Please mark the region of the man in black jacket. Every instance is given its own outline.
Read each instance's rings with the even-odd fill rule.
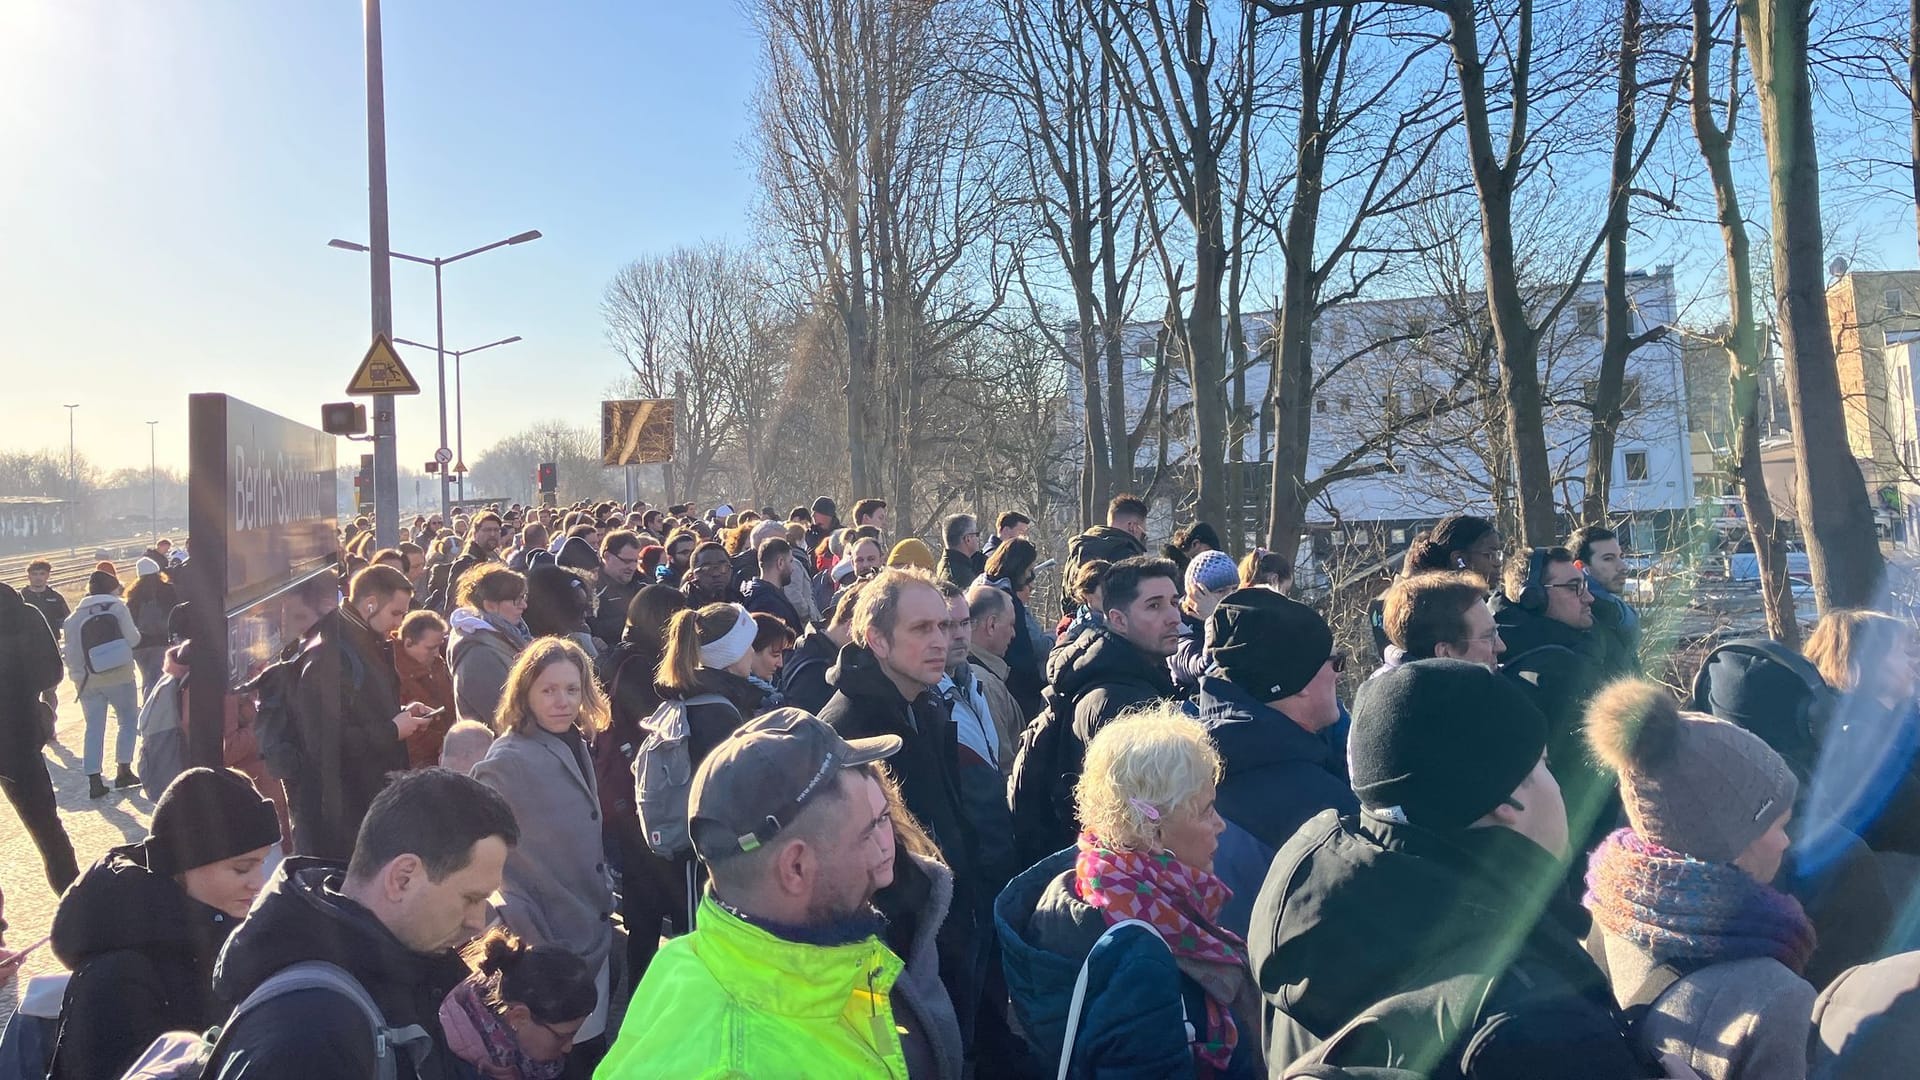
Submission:
[[[595,573],[595,608],[588,626],[592,635],[609,648],[618,642],[623,634],[631,601],[641,588],[650,583],[637,573],[642,545],[638,534],[624,529],[610,532],[603,539],[599,554],[600,563]]]
[[[975,827],[962,810],[957,734],[948,707],[935,688],[945,676],[952,632],[949,606],[932,577],[922,571],[887,568],[862,586],[853,619],[853,637],[827,678],[837,691],[819,715],[847,740],[889,735],[902,739],[902,749],[887,762],[900,784],[906,806],[931,834],[954,874],[954,893],[948,921],[940,931],[941,974],[960,1018],[963,1037],[971,1031],[985,970],[981,948],[992,932],[981,920],[1000,884],[982,878]]]
[[[58,815],[57,800],[42,752],[46,739],[41,720],[41,694],[59,685],[64,673],[54,633],[39,610],[8,585],[0,584],[0,790],[12,805],[41,856],[48,883],[56,894],[63,893],[79,874],[75,853]]]
[[[1465,660],[1424,660],[1402,666],[1365,684],[1358,698],[1350,744],[1353,785],[1363,809],[1347,817],[1330,810],[1312,820],[1278,853],[1255,904],[1248,954],[1264,1000],[1263,1041],[1271,1061],[1293,1061],[1365,1014],[1369,1031],[1349,1037],[1328,1063],[1355,1066],[1396,1064],[1424,1077],[1484,1080],[1624,1080],[1659,1075],[1626,1034],[1607,981],[1579,943],[1585,916],[1560,886],[1569,839],[1558,787],[1545,765],[1546,724],[1517,685]],[[1400,1057],[1392,1062],[1367,1057],[1388,1042]]]
[[[1588,702],[1607,678],[1600,662],[1601,647],[1593,632],[1593,598],[1586,577],[1566,548],[1536,548],[1524,559],[1508,560],[1505,590],[1490,602],[1505,649],[1500,672],[1524,687],[1548,724],[1548,761],[1563,792],[1577,852],[1583,853],[1614,827],[1620,809],[1613,779],[1592,763],[1584,735],[1584,714]],[[1585,864],[1576,858],[1576,870]]]
[[[1092,527],[1070,539],[1067,546],[1067,561],[1062,569],[1060,598],[1062,613],[1072,615],[1078,603],[1067,594],[1067,588],[1077,579],[1079,568],[1088,561],[1101,560],[1116,563],[1129,558],[1145,554],[1146,522],[1149,512],[1149,505],[1137,496],[1123,494],[1114,497],[1108,507],[1106,524]]]
[[[1103,725],[1131,706],[1179,696],[1166,663],[1180,642],[1181,619],[1176,592],[1177,571],[1170,560],[1137,555],[1112,566],[1103,582],[1106,625],[1055,651],[1049,659],[1050,684],[1045,693],[1045,712],[1023,733],[1021,753],[1016,760],[1011,800],[1022,858],[1029,865],[1072,844],[1079,830],[1072,799],[1086,745]]]
[[[960,589],[965,590],[984,572],[986,558],[981,552],[980,530],[977,519],[971,514],[960,513],[946,517],[943,527],[944,547],[940,565],[941,575]]]
[[[449,1080],[459,1075],[439,1019],[440,1003],[468,972],[455,949],[484,930],[491,914],[487,898],[501,886],[505,858],[520,836],[510,808],[501,795],[463,775],[437,768],[405,774],[373,800],[346,867],[314,859],[288,858],[222,951],[214,981],[217,994],[235,1004],[280,970],[305,961],[327,961],[344,969],[366,989],[390,1029],[418,1025],[433,1039],[433,1046],[417,1064],[399,1049],[401,1078]],[[273,997],[230,1024],[204,1074],[211,1080],[337,1080],[376,1077],[375,1036],[361,1010],[337,991],[310,988]]]
[[[785,622],[797,638],[807,630],[807,626],[785,593],[795,571],[792,547],[788,540],[779,536],[772,536],[762,541],[754,553],[758,573],[740,587],[742,603],[750,612],[771,614]]]
[[[840,651],[851,642],[853,620],[859,594],[866,582],[855,581],[837,594],[826,615],[826,627],[810,629],[800,640],[788,657],[780,672],[780,689],[787,704],[819,715],[835,694],[835,689],[827,678],[839,660]]]
[[[393,773],[408,768],[405,739],[426,723],[432,712],[422,703],[401,704],[390,636],[407,614],[413,589],[404,574],[388,565],[364,568],[350,580],[347,603],[322,617],[314,626],[315,643],[304,652],[292,705],[304,765],[287,783],[297,853],[342,860],[353,850],[354,839],[367,810]]]

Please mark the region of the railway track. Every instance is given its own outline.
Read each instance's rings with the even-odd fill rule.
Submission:
[[[76,549],[76,554],[69,555],[65,549],[0,557],[0,580],[17,587],[26,584],[26,567],[35,560],[44,559],[53,564],[49,584],[72,600],[84,594],[90,573],[100,560],[94,552],[106,550],[125,582],[132,582],[133,558],[121,554],[128,549],[145,550],[151,543],[151,533],[144,533],[140,535],[83,544]]]

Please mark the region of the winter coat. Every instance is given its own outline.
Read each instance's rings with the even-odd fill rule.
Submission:
[[[901,737],[904,747],[887,761],[899,781],[906,804],[934,839],[954,872],[960,893],[972,886],[974,839],[962,811],[958,779],[958,739],[945,704],[933,690],[924,690],[909,703],[890,680],[871,651],[854,643],[840,650],[838,661],[827,677],[837,692],[818,715],[847,740],[889,734]]]
[[[1196,1075],[1185,1023],[1205,1024],[1205,990],[1179,968],[1169,947],[1144,929],[1127,929],[1094,947],[1107,928],[1105,915],[1072,894],[1076,850],[1067,849],[1048,857],[1013,879],[994,904],[994,921],[1013,1010],[1036,1056],[1052,1071],[1061,1054],[1072,993],[1083,962],[1088,968],[1087,990],[1074,1043],[1070,1077],[1154,1078]],[[1260,1076],[1258,1033],[1242,1029],[1227,1076]]]
[[[986,556],[983,552],[970,556],[951,548],[945,548],[942,553],[939,568],[941,575],[964,591],[985,569]]]
[[[37,591],[28,586],[18,590],[20,598],[28,604],[40,611],[51,630],[57,634],[61,631],[67,618],[71,612],[71,608],[64,595],[51,587]]]
[[[203,1030],[223,1020],[227,1009],[213,992],[215,962],[220,949],[240,921],[192,899],[172,877],[148,871],[145,847],[133,844],[113,848],[66,891],[56,910],[50,944],[56,956],[73,973],[66,990],[51,1080],[85,1080],[120,1076],[154,1038],[170,1030]]]
[[[1116,632],[1105,630],[1078,640],[1054,657],[1049,671],[1051,692],[1072,705],[1074,733],[1083,747],[1105,724],[1130,707],[1180,697],[1164,661],[1148,655]]]
[[[221,952],[214,981],[215,991],[224,1001],[238,1003],[272,975],[297,963],[319,959],[341,966],[366,989],[389,1027],[421,1026],[434,1044],[416,1069],[403,1054],[398,1075],[426,1080],[451,1080],[458,1075],[439,1020],[439,1005],[469,971],[456,952],[415,953],[364,907],[343,895],[345,867],[313,859],[291,858],[281,864],[246,919]],[[363,1011],[346,997],[328,990],[306,990],[283,995],[262,1004],[227,1026],[220,1056],[207,1064],[206,1080],[334,1080],[375,1077],[375,1045]]]
[[[1774,958],[1758,957],[1709,965],[1684,975],[1656,999],[1638,1024],[1635,1035],[1647,1054],[1675,1053],[1705,1080],[1804,1080],[1808,1073],[1808,1041],[1815,989]],[[1628,1004],[1656,966],[1651,956],[1635,943],[1594,926],[1603,940],[1608,975],[1617,1001]]]
[[[803,944],[780,937],[722,907],[709,895],[699,906],[694,931],[669,940],[650,964],[627,1011],[636,1021],[627,1023],[597,1072],[608,1077],[722,1078],[854,1080],[881,1076],[905,1079],[908,1070],[894,1016],[892,991],[904,965],[876,936],[836,945]]]
[[[449,657],[459,719],[476,721],[492,728],[507,676],[516,658],[530,641],[522,629],[497,616],[460,607],[449,618],[452,628]]]
[[[1067,558],[1060,577],[1061,583],[1060,601],[1062,614],[1071,614],[1077,604],[1066,595],[1066,588],[1077,578],[1080,567],[1090,561],[1103,560],[1114,562],[1127,558],[1146,554],[1145,545],[1131,533],[1106,525],[1096,525],[1069,539],[1067,546]]]
[[[1025,715],[1006,683],[1009,669],[1004,659],[981,650],[969,654],[970,665],[985,697],[998,734],[1000,752],[998,766],[1003,775],[1010,772],[1020,736],[1030,718]]]
[[[1505,646],[1500,673],[1521,684],[1548,721],[1547,757],[1551,771],[1563,791],[1575,852],[1574,867],[1584,867],[1583,855],[1622,822],[1616,780],[1593,762],[1584,733],[1586,705],[1607,679],[1599,661],[1599,646],[1591,630],[1576,629],[1497,595],[1489,602]]]
[[[874,896],[874,904],[888,920],[882,940],[904,965],[893,992],[896,1010],[904,1006],[918,1021],[917,1029],[925,1032],[935,1054],[939,1078],[957,1080],[963,1075],[963,1044],[959,1024],[949,992],[942,980],[936,937],[949,915],[953,892],[953,875],[943,863],[913,854],[896,844],[893,882]]]
[[[45,769],[42,751],[45,741],[40,720],[40,693],[58,686],[62,675],[62,662],[54,634],[38,608],[24,601],[10,586],[0,585],[0,776],[10,780],[21,780],[30,769]]]
[[[1182,610],[1182,635],[1174,653],[1165,660],[1170,676],[1183,696],[1190,696],[1197,691],[1202,677],[1207,671],[1212,661],[1205,648],[1205,623]]]
[[[531,726],[523,733],[510,731],[495,740],[486,756],[471,770],[473,778],[497,790],[511,806],[521,839],[509,852],[502,877],[500,915],[514,933],[529,944],[555,944],[580,957],[596,972],[610,954],[613,936],[610,918],[615,905],[602,842],[600,801],[584,738],[553,734]]]
[[[745,582],[740,588],[741,602],[749,612],[770,614],[782,620],[794,633],[797,639],[806,629],[806,625],[788,597],[784,589],[764,579],[755,577]]]
[[[1920,952],[1906,952],[1847,970],[1822,993],[1814,1006],[1810,1074],[1813,1080],[1873,1080],[1910,1075],[1915,1060],[1920,1060]]]
[[[436,652],[423,664],[415,660],[397,644],[394,648],[394,660],[401,704],[418,702],[444,711],[429,719],[405,740],[409,768],[420,768],[438,765],[446,733],[456,719],[453,677],[445,659]]]
[[[144,576],[128,590],[125,599],[129,612],[140,631],[141,639],[138,652],[150,658],[163,651],[169,645],[166,630],[171,612],[179,600],[175,586],[162,574]]]
[[[407,769],[407,749],[392,721],[402,708],[391,640],[372,631],[347,605],[323,615],[313,628],[318,641],[303,654],[294,697],[293,713],[304,752],[304,767],[290,788],[296,849],[301,854],[344,860],[350,856],[358,830],[374,798],[386,787],[390,773]]]
[[[607,576],[603,568],[594,574],[594,611],[589,615],[588,626],[593,636],[607,646],[613,646],[622,639],[632,599],[649,581],[636,571],[627,582],[618,582]]]
[[[1608,982],[1579,942],[1588,925],[1585,914],[1560,887],[1559,863],[1532,841],[1502,827],[1443,833],[1385,822],[1366,813],[1344,817],[1329,810],[1305,824],[1279,852],[1256,901],[1248,950],[1265,1003],[1262,1042],[1273,1062],[1291,1062],[1366,1012],[1381,1016],[1377,1024],[1400,1050],[1437,1061],[1430,1075],[1441,1080],[1637,1080],[1659,1074],[1624,1034]],[[1339,1064],[1387,1064],[1381,1061],[1335,1061]],[[1394,1010],[1376,1007],[1394,997]]]
[[[1585,576],[1594,602],[1591,609],[1596,660],[1607,679],[1638,675],[1642,673],[1640,655],[1641,630],[1639,613],[1621,597],[1611,593],[1589,574]]]
[[[1339,755],[1327,740],[1302,728],[1284,714],[1256,700],[1242,687],[1218,676],[1205,676],[1200,680],[1199,718],[1206,726],[1222,759],[1223,773],[1216,790],[1216,808],[1229,827],[1220,836],[1213,871],[1234,893],[1220,915],[1221,925],[1244,936],[1248,931],[1254,901],[1276,852],[1289,841],[1300,827],[1330,808],[1344,815],[1358,813],[1359,805],[1346,780]]]
[[[79,689],[95,689],[134,683],[138,666],[132,662],[105,671],[89,673],[86,664],[86,651],[81,642],[80,627],[97,615],[106,614],[118,620],[123,638],[131,648],[139,648],[142,643],[141,635],[126,605],[119,597],[108,594],[94,594],[84,598],[67,619],[62,631],[63,654],[69,676]]]
[[[696,768],[714,748],[760,712],[765,700],[765,692],[745,677],[723,669],[702,668],[696,668],[696,690],[686,698],[704,694],[714,694],[725,698],[729,704],[706,702],[694,704],[687,709],[689,728],[688,747],[692,765]],[[681,699],[680,695],[663,691],[664,699]]]
[[[827,674],[838,661],[840,646],[834,643],[824,631],[816,629],[803,636],[786,661],[780,677],[780,685],[787,704],[818,715],[832,697],[835,689],[827,680]]]

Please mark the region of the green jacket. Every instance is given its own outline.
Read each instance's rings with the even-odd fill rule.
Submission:
[[[617,1042],[596,1071],[596,1080],[630,1080],[642,1077],[701,1078],[750,1077],[754,1080],[907,1077],[906,1063],[889,999],[903,962],[874,936],[846,946],[820,947],[789,942],[739,919],[708,898],[701,901],[693,932],[670,941],[653,960],[632,999]]]

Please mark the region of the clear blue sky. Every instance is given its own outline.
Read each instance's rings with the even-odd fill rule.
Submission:
[[[80,448],[104,468],[148,463],[146,420],[158,419],[161,465],[185,466],[187,393],[218,390],[313,424],[323,401],[338,400],[371,332],[366,257],[327,248],[329,237],[365,240],[368,227],[362,6],[353,0],[290,3],[250,1],[11,0],[0,4],[0,201],[6,257],[0,260],[0,369],[7,373],[5,448],[65,447],[68,403],[77,401]],[[597,426],[597,400],[622,369],[603,342],[598,302],[605,283],[625,261],[687,241],[745,235],[754,182],[741,154],[756,63],[751,27],[730,0],[603,0],[534,5],[494,0],[389,0],[384,12],[389,184],[394,249],[427,256],[451,254],[532,228],[544,239],[482,255],[446,270],[447,345],[459,349],[518,334],[526,341],[477,355],[464,365],[468,457],[528,421],[553,418]],[[433,353],[401,350],[426,393],[399,400],[400,460],[417,468],[437,446]],[[394,263],[396,333],[431,343],[435,331],[431,269]]]

